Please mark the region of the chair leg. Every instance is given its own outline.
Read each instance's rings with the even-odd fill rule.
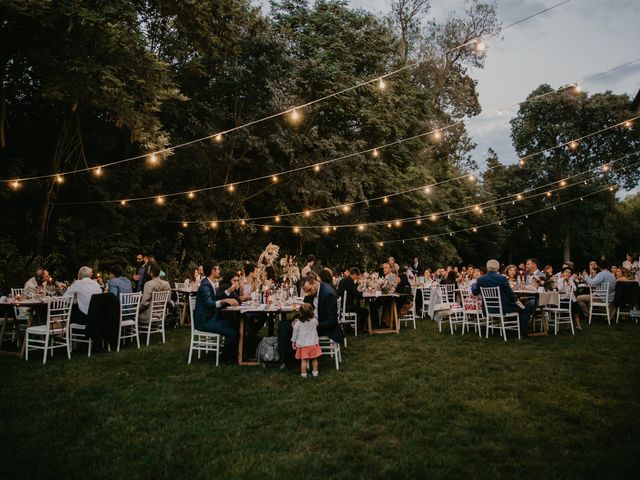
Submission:
[[[193,348],[193,345],[194,339],[192,334],[190,347],[189,351],[188,362],[188,364],[191,364]]]
[[[91,356],[91,352],[93,340],[89,339],[88,346],[88,358],[92,357]]]
[[[43,365],[46,364],[47,358],[48,349],[49,341],[49,334],[47,333],[45,337],[44,351],[43,360]]]
[[[139,348],[140,350],[140,346],[139,331],[137,323],[135,326],[134,324],[135,332],[135,336],[138,350]]]
[[[147,340],[146,345],[149,346],[150,337],[151,329],[151,321],[150,321],[147,328]]]
[[[164,318],[163,318],[161,323],[162,333],[163,344],[166,343],[165,340],[165,325]],[[165,314],[166,316],[166,311]]]
[[[28,361],[29,349],[29,344],[28,339],[29,341],[29,336],[28,332],[25,332],[25,338],[24,340],[26,344],[25,347],[25,361]]]

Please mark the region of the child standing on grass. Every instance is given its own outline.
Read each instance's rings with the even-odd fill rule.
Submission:
[[[317,331],[318,319],[314,317],[314,308],[312,304],[308,303],[303,303],[300,308],[300,317],[294,322],[292,339],[292,347],[296,352],[296,359],[301,360],[301,377],[307,378],[307,360],[311,360],[313,377],[318,377],[318,358],[323,354],[319,345],[319,339]]]

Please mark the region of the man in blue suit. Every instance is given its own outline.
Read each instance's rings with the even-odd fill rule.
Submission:
[[[222,360],[226,363],[235,363],[236,359],[239,334],[234,325],[220,314],[221,309],[225,306],[238,306],[238,301],[232,298],[225,298],[225,292],[219,291],[215,284],[219,273],[219,267],[211,262],[207,262],[204,266],[204,273],[206,276],[202,281],[196,295],[196,304],[194,314],[195,329],[219,334],[225,336],[225,344],[222,353]]]
[[[481,292],[480,288],[499,287],[501,301],[503,313],[512,313],[516,312],[519,314],[520,332],[522,336],[528,337],[528,324],[531,310],[527,307],[522,307],[517,303],[517,298],[510,286],[506,277],[498,273],[500,264],[497,260],[489,260],[486,265],[488,273],[480,277],[472,288],[472,293],[479,296]]]

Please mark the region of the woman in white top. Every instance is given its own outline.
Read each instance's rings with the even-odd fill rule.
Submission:
[[[582,331],[579,313],[579,308],[577,304],[576,294],[577,290],[577,285],[573,278],[573,271],[570,267],[566,266],[562,270],[560,278],[557,281],[556,286],[558,293],[559,293],[566,298],[569,298],[572,303],[572,310],[574,313],[574,317],[576,325],[576,329]]]

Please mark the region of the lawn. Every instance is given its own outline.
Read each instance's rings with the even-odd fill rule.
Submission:
[[[416,331],[403,329],[400,335],[350,337],[340,372],[326,358],[321,362],[319,379],[300,379],[298,372],[222,365],[216,368],[211,356],[187,365],[189,329],[168,331],[167,343],[88,357],[77,351],[68,362],[60,351],[43,367],[38,355],[28,362],[0,356],[2,424],[2,478],[338,478],[559,478],[637,478],[640,465],[640,370],[639,365],[640,327],[627,321],[619,326],[593,325],[575,337],[565,332],[556,337],[509,341],[438,333],[433,321],[420,321]]]

